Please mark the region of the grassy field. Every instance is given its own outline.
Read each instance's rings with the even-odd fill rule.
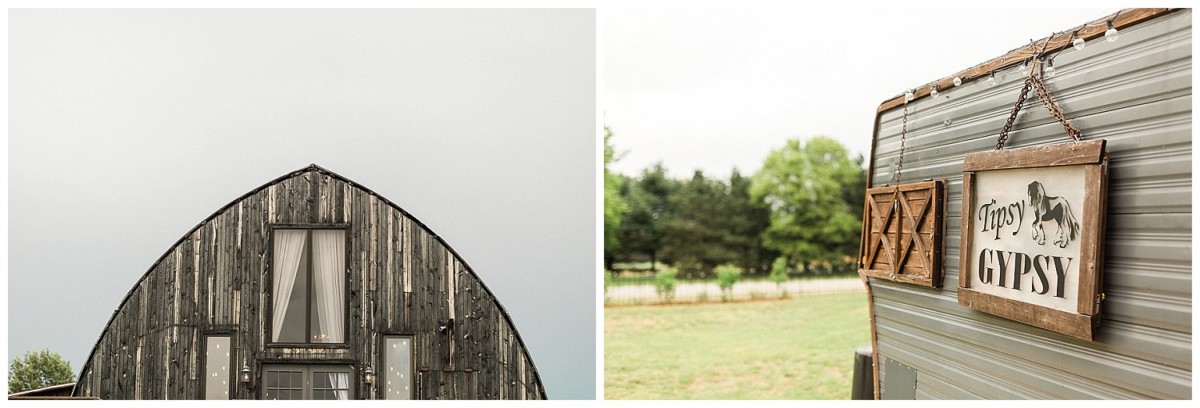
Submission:
[[[852,381],[854,349],[869,344],[869,328],[866,297],[863,293],[804,295],[788,300],[690,305],[605,307],[604,379],[606,399],[849,399]]]

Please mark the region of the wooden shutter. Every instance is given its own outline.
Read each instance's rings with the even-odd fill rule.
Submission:
[[[873,188],[866,191],[862,253],[860,259],[860,271],[871,277],[931,287],[942,287],[942,251],[944,198],[944,183],[941,179],[931,181]]]

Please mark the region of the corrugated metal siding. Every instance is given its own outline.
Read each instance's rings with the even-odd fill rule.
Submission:
[[[1103,322],[1095,342],[1082,341],[969,309],[957,303],[962,205],[962,164],[964,153],[993,150],[997,135],[1017,97],[1023,78],[1014,68],[996,73],[996,87],[979,80],[909,104],[908,133],[901,183],[941,177],[947,180],[945,271],[944,289],[928,289],[871,278],[880,359],[893,359],[918,370],[916,398],[990,398],[1013,399],[1036,398],[1191,398],[1191,239],[1191,143],[1191,10],[1183,10],[1121,30],[1119,42],[1090,41],[1081,52],[1068,47],[1054,59],[1058,74],[1047,81],[1062,109],[1086,139],[1107,139],[1111,156],[1105,256]],[[1006,147],[1018,147],[1067,141],[1066,134],[1031,93]],[[894,109],[880,115],[876,138],[873,187],[889,183],[900,145],[902,109]]]

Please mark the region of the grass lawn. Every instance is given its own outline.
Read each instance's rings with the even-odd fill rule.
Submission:
[[[866,295],[862,293],[803,295],[789,300],[687,305],[607,307],[604,311],[604,375],[606,399],[849,399],[852,382],[854,350],[870,342]]]

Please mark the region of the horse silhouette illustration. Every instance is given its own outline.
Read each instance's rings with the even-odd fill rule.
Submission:
[[[1069,243],[1078,239],[1080,226],[1067,200],[1061,197],[1052,197],[1047,195],[1043,186],[1039,181],[1033,181],[1028,187],[1029,205],[1034,208],[1033,239],[1039,245],[1045,245],[1046,235],[1042,225],[1048,221],[1054,221],[1058,228],[1057,237],[1052,243],[1064,249]]]

